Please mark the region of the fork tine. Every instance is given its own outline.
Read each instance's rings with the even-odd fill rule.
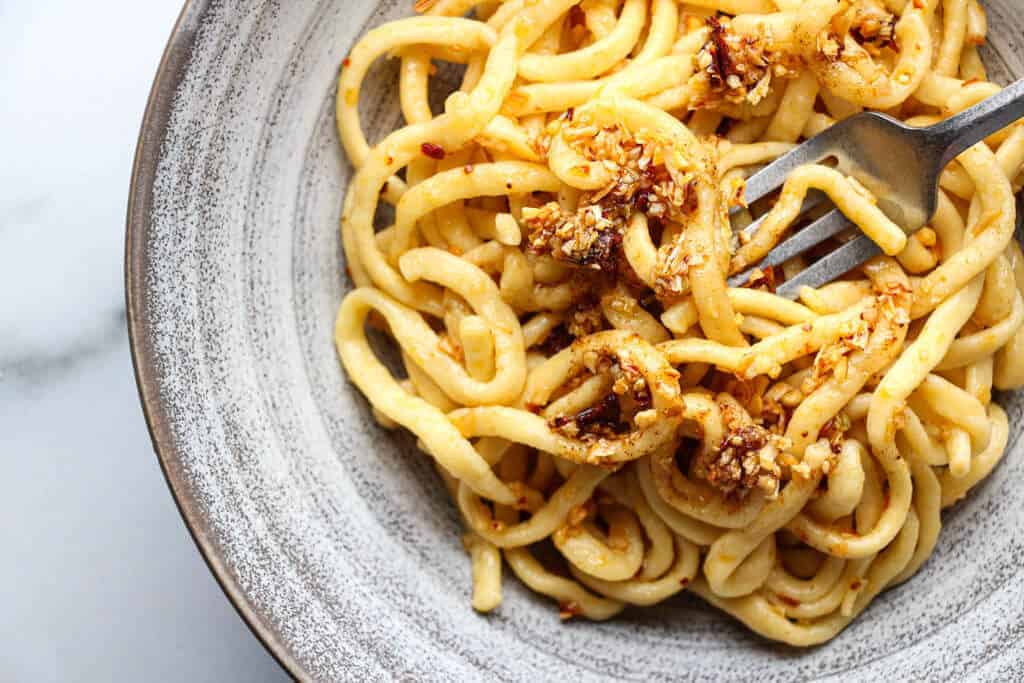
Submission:
[[[856,226],[837,209],[833,210],[810,225],[798,231],[791,237],[781,242],[773,249],[754,267],[729,279],[730,286],[741,286],[747,282],[751,273],[758,268],[779,265],[848,229]]]
[[[842,122],[801,144],[786,154],[778,158],[747,179],[745,187],[744,200],[749,205],[781,187],[791,172],[800,166],[821,161],[829,156],[836,130]]]
[[[827,255],[804,270],[795,277],[782,284],[776,291],[777,295],[793,300],[798,298],[800,288],[804,286],[819,287],[832,281],[881,253],[880,248],[865,235],[860,235]]]
[[[816,190],[810,190],[806,196],[797,216],[799,217],[824,203],[829,198],[823,193]],[[767,217],[769,213],[766,213],[741,230],[740,232],[748,237],[752,237],[760,228]]]

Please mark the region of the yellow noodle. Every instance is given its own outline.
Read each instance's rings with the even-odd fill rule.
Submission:
[[[437,0],[419,16],[372,29],[353,48],[341,68],[336,103],[340,140],[355,169],[341,212],[346,266],[356,287],[340,304],[334,336],[341,363],[383,428],[410,430],[436,466],[462,517],[473,579],[472,608],[485,613],[501,608],[503,561],[526,586],[557,601],[560,618],[609,619],[628,605],[649,606],[689,589],[766,637],[804,647],[834,638],[883,590],[916,574],[940,542],[941,512],[995,469],[1009,440],[1006,414],[993,402],[993,390],[1024,387],[1024,256],[1014,239],[1015,189],[1024,168],[1024,126],[1013,126],[963,153],[941,174],[938,209],[927,227],[908,238],[862,185],[826,165],[807,165],[791,172],[778,196],[744,206],[743,179],[800,142],[865,109],[883,110],[915,126],[931,125],[996,93],[978,53],[988,27],[978,0],[890,0],[868,3],[827,0],[510,0]],[[811,190],[821,191],[886,253],[836,282],[800,291],[800,303],[776,296],[771,288],[814,263],[813,251],[730,288],[727,276],[749,270],[800,224],[802,204]],[[406,124],[370,146],[359,117],[359,93],[373,60],[400,57],[398,98]],[[464,76],[437,113],[428,102],[435,60],[466,64]],[[375,355],[367,325],[398,343],[406,378],[396,377]],[[561,555],[568,572],[549,569],[533,555],[542,542]],[[381,200],[396,207],[393,226],[374,229]],[[760,228],[749,237],[735,233],[760,218]]]

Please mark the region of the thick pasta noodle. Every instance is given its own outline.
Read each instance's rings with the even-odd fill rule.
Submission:
[[[343,63],[338,91],[339,135],[356,171],[343,205],[342,232],[348,270],[357,287],[345,298],[337,319],[336,344],[345,371],[370,401],[380,425],[414,432],[462,516],[472,578],[472,606],[483,613],[500,607],[503,568],[557,603],[560,616],[601,619],[690,590],[767,637],[804,647],[832,639],[886,587],[906,580],[925,563],[939,539],[941,509],[961,499],[996,466],[1007,444],[1007,419],[991,394],[1024,385],[1024,265],[1016,242],[1014,184],[1024,169],[1024,127],[1011,128],[968,150],[943,174],[938,211],[930,225],[908,239],[859,182],[824,164],[796,169],[774,200],[743,206],[744,178],[842,117],[875,108],[919,126],[934,123],[994,93],[977,51],[987,25],[975,0],[506,0],[419,0],[416,16],[369,31]],[[800,272],[815,253],[754,273],[743,288],[727,284],[803,224],[800,205],[811,190],[823,193],[887,254],[819,289],[804,288],[798,303],[774,295],[775,286]],[[379,141],[366,141],[357,110],[362,80],[373,60],[387,56],[402,60],[398,95],[407,124]],[[462,84],[435,113],[427,97],[437,60],[465,64]],[[365,335],[369,323],[399,345],[406,376],[395,376],[378,360]],[[394,204],[394,225],[374,225],[381,201]],[[763,217],[752,236],[738,231]]]

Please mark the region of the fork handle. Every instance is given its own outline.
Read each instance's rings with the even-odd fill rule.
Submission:
[[[1024,78],[1008,86],[996,94],[952,117],[929,128],[929,136],[938,148],[943,150],[941,158],[941,168],[945,166],[960,154],[989,136],[1009,126],[1024,116]]]

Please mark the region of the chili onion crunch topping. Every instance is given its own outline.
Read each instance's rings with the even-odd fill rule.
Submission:
[[[710,31],[709,39],[695,57],[697,69],[689,84],[697,94],[690,105],[690,109],[703,108],[714,109],[716,105],[725,102],[733,104],[747,103],[755,106],[769,94],[773,78],[795,78],[803,64],[798,54],[776,49],[771,34],[754,36],[740,35],[731,29],[731,20],[727,17],[711,17],[707,20]]]
[[[730,430],[723,439],[719,447],[700,462],[698,468],[707,481],[726,496],[741,500],[745,499],[751,491],[758,489],[770,496],[778,492],[781,469],[775,461],[776,449],[773,442],[778,439],[764,428],[755,424],[746,424]]]
[[[853,13],[850,31],[858,37],[862,43],[876,42],[883,46],[892,42],[894,36],[896,20],[893,14],[887,10],[881,0],[855,0],[848,13]]]
[[[852,354],[866,349],[872,329],[871,325],[864,319],[858,319],[845,324],[840,337],[833,343],[822,347],[815,356],[812,373],[802,384],[801,389],[805,394],[809,394],[819,387],[831,376],[841,381],[846,378],[849,358]]]
[[[873,64],[870,58],[878,57],[886,49],[899,51],[894,39],[895,33],[896,17],[888,11],[880,0],[854,0],[845,11],[835,16],[826,31],[819,34],[816,47],[818,53],[828,61],[843,61],[860,70],[871,69],[877,72],[879,67]]]
[[[569,335],[575,338],[582,338],[606,328],[603,311],[597,303],[584,303],[572,308],[568,315],[566,326]]]
[[[551,125],[546,140],[537,147],[547,151],[551,135],[562,135],[570,147],[590,163],[599,164],[610,173],[612,180],[602,189],[582,195],[576,211],[567,211],[556,202],[550,202],[538,208],[523,208],[523,219],[528,235],[529,248],[535,253],[549,254],[557,260],[605,272],[615,272],[619,260],[622,235],[629,219],[636,210],[644,213],[650,221],[685,223],[697,208],[696,179],[688,161],[669,142],[641,132],[630,132],[620,124],[601,127],[593,124],[586,115],[567,116]],[[682,264],[667,260],[662,270],[681,273]]]

